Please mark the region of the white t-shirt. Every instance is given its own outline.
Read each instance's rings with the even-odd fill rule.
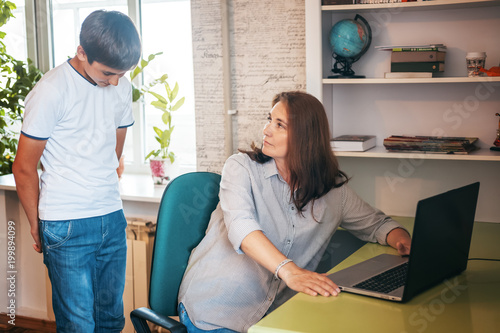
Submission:
[[[39,218],[43,220],[64,220],[100,216],[122,209],[117,173],[118,161],[115,150],[116,146],[116,130],[121,127],[127,127],[133,125],[131,88],[131,84],[125,77],[121,78],[117,86],[100,87],[87,80],[71,66],[67,61],[45,74],[25,99],[25,113],[22,128],[23,135],[40,140],[47,140],[41,159],[43,170],[41,177],[41,189],[39,203]]]

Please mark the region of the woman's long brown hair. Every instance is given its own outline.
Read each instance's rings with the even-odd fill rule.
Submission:
[[[272,103],[273,108],[279,101],[284,104],[288,112],[288,150],[286,161],[290,174],[290,182],[291,198],[299,211],[303,212],[305,206],[311,201],[313,202],[327,193],[333,188],[339,187],[348,182],[348,177],[339,168],[338,162],[330,147],[330,133],[327,116],[322,103],[313,96],[303,92],[293,91],[291,92],[283,92],[275,96]],[[262,164],[268,161],[272,158],[262,153],[262,149],[252,144],[252,151],[240,151],[247,154],[251,159]]]

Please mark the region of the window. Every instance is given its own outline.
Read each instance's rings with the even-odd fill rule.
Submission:
[[[172,120],[175,129],[172,135],[172,142],[171,149],[176,155],[180,166],[189,167],[194,171],[196,163],[195,120],[194,107],[194,89],[192,55],[191,15],[190,1],[167,1],[143,0],[141,9],[142,20],[143,54],[145,58],[150,54],[164,52],[145,69],[145,83],[157,78],[166,72],[169,76],[169,83],[172,87],[176,81],[179,85],[179,96],[183,96],[187,99],[181,108],[173,113]],[[156,148],[157,143],[154,139],[153,125],[160,122],[161,112],[149,106],[151,99],[146,95],[145,130],[145,143],[146,153]]]
[[[12,18],[1,28],[6,34],[2,41],[6,47],[7,53],[17,60],[27,61],[27,52],[25,14],[24,0],[10,0],[15,4],[17,8],[11,12],[16,16]],[[21,129],[21,121],[9,125],[9,129],[17,133],[19,133]],[[2,75],[0,79],[3,83],[6,78]]]
[[[195,171],[196,165],[194,94],[190,2],[189,0],[141,0],[140,4],[141,24],[138,28],[142,35],[143,49],[143,57],[147,58],[148,54],[163,52],[145,69],[143,81],[147,83],[167,73],[171,84],[178,82],[179,86],[179,96],[184,96],[187,100],[180,110],[174,112],[172,121],[175,127],[172,137],[171,149],[176,155],[181,172]],[[79,42],[79,33],[81,24],[87,15],[96,9],[116,10],[128,14],[132,17],[137,17],[134,8],[128,6],[128,0],[97,0],[89,1],[61,0],[51,0],[52,39],[52,52],[51,67],[57,66],[74,55]],[[154,138],[153,125],[161,127],[161,112],[148,104],[152,100],[146,95],[144,106],[134,105],[135,124],[127,133],[127,138],[124,149],[127,171],[138,172],[148,172],[148,166],[144,158],[147,153],[156,147],[157,142]]]
[[[17,8],[12,12],[15,18],[11,18],[3,28],[1,29],[7,33],[3,41],[5,43],[8,53],[16,59],[21,60],[27,60],[26,30],[24,6],[24,0],[9,0],[16,5]]]

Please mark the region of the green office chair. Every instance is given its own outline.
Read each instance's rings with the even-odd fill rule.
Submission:
[[[151,270],[149,297],[150,308],[138,308],[131,312],[131,320],[137,333],[150,332],[148,321],[174,332],[187,332],[186,326],[168,316],[177,316],[177,301],[180,284],[192,249],[196,247],[204,236],[211,214],[215,209],[219,201],[218,195],[221,176],[217,174],[206,172],[194,172],[179,176],[170,182],[164,192],[160,204],[158,215]]]

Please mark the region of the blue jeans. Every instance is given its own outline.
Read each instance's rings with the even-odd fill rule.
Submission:
[[[203,330],[196,327],[191,321],[183,304],[181,302],[178,306],[178,310],[180,322],[186,326],[187,330],[188,333],[205,333],[209,332],[218,333],[237,333],[239,332],[235,331],[225,328],[221,328],[212,330]]]
[[[53,308],[56,319],[57,332],[65,333],[120,332],[124,326],[123,301],[122,297],[125,283],[126,253],[126,222],[122,209],[103,216],[63,221],[40,221],[39,225],[44,259],[44,263],[47,267],[52,286],[52,294]]]

